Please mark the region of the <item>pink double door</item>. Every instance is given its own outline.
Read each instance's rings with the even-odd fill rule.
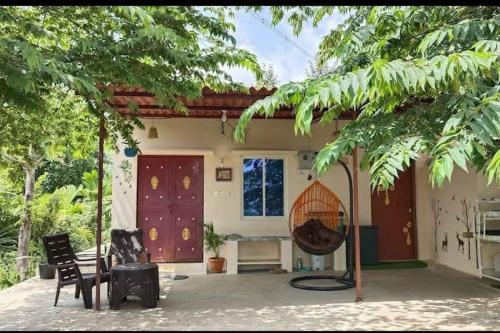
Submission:
[[[151,254],[153,262],[203,262],[203,156],[174,156],[138,155],[137,227],[144,230],[144,245]]]

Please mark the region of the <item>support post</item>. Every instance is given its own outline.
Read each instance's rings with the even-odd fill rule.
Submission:
[[[355,278],[356,296],[355,301],[358,302],[362,301],[361,278],[360,246],[359,210],[358,183],[358,163],[357,148],[354,148],[353,153],[353,191],[354,221],[354,225],[355,233],[354,231],[355,263]],[[357,116],[357,111],[354,111],[353,114],[354,122]]]
[[[101,242],[102,220],[102,212],[103,190],[103,168],[104,146],[105,131],[104,118],[104,110],[101,110],[99,117],[99,139],[98,162],[98,181],[97,204],[96,234],[96,296],[95,311],[101,311],[100,302],[100,286],[101,256]]]

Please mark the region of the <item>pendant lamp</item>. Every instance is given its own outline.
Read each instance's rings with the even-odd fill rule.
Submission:
[[[158,134],[156,126],[155,128],[154,126],[153,122],[149,129],[148,136],[148,138],[153,139],[160,137],[158,135]]]

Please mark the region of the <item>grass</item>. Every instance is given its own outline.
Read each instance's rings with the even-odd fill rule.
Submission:
[[[425,262],[418,260],[413,260],[412,261],[408,261],[386,262],[379,262],[375,264],[368,264],[362,265],[362,269],[364,270],[368,270],[391,269],[404,269],[421,268],[425,268],[428,266]]]

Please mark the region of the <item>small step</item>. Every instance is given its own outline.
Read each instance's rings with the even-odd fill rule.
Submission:
[[[187,275],[202,275],[207,274],[207,263],[158,263],[160,273],[171,273]]]

